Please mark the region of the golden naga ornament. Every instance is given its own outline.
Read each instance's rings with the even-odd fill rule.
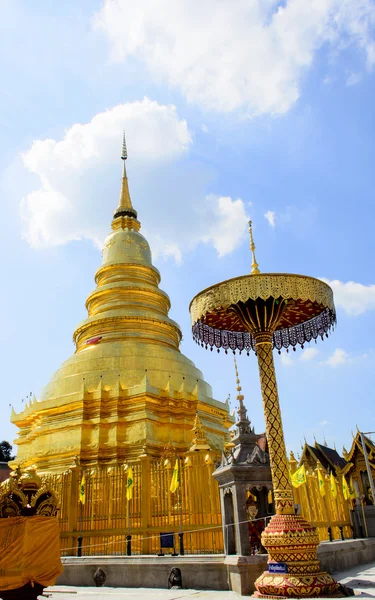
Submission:
[[[255,258],[255,250],[251,222],[249,222],[250,244],[252,255],[252,267],[251,274],[221,282],[204,290],[195,296],[190,305],[193,336],[196,341],[206,348],[237,352],[254,350],[257,355],[273,484],[276,513],[262,535],[262,543],[269,553],[269,570],[256,580],[257,596],[262,597],[294,597],[328,596],[335,593],[339,585],[326,573],[321,573],[316,555],[319,538],[315,528],[295,513],[293,495],[285,446],[272,349],[296,347],[319,337],[324,338],[337,321],[331,288],[320,280],[305,276],[281,273],[261,274]]]

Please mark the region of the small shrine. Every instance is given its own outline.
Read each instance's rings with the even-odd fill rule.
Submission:
[[[352,445],[348,453],[344,447],[343,452],[346,462],[346,466],[343,472],[348,480],[352,479],[357,498],[355,509],[356,520],[358,523],[362,536],[371,537],[375,536],[375,444],[368,436],[358,430],[356,435],[353,439]]]
[[[353,477],[353,483],[358,485],[358,492],[363,498],[364,504],[368,506],[374,506],[374,500],[372,493],[371,486],[362,444],[360,431],[356,435],[353,439],[352,445],[349,452],[343,446],[343,454],[346,462],[345,469],[345,476],[348,478]],[[363,438],[365,443],[368,461],[373,480],[375,480],[375,444],[370,438],[363,434]]]
[[[236,429],[231,441],[226,444],[226,450],[223,454],[220,466],[214,471],[213,476],[219,484],[221,503],[225,553],[246,556],[263,550],[261,543],[261,534],[265,527],[267,518],[274,514],[274,509],[272,495],[272,481],[269,456],[266,451],[265,436],[256,434],[247,416],[247,412],[243,402],[244,398],[238,374],[237,365],[235,360],[237,388],[238,393],[237,397],[238,403]]]

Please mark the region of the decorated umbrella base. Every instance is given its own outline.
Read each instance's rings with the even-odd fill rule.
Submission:
[[[320,571],[320,564],[317,558],[317,548],[319,544],[319,538],[315,528],[298,515],[275,515],[272,519],[262,535],[262,544],[267,550],[269,557],[269,570],[264,572],[255,582],[256,592],[255,597],[286,597],[290,598],[321,597],[342,597],[338,591],[339,585],[329,574]]]

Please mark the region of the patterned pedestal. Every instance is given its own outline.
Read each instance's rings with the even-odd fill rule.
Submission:
[[[262,535],[262,543],[269,553],[269,564],[282,567],[286,565],[286,573],[271,573],[266,571],[255,581],[256,590],[255,597],[286,597],[290,598],[321,597],[342,597],[338,592],[338,584],[329,574],[320,571],[320,564],[316,557],[319,538],[315,528],[301,517],[294,515],[277,515],[272,518]]]

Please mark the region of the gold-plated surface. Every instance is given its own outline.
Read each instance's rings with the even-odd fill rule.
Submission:
[[[49,472],[42,476],[42,489],[55,490],[59,500],[60,509],[57,514],[61,535],[61,552],[63,556],[77,555],[78,537],[83,536],[82,551],[83,556],[125,554],[128,529],[128,511],[133,554],[157,554],[160,550],[160,532],[175,531],[175,543],[178,550],[178,533],[183,525],[185,553],[223,553],[223,545],[219,491],[217,482],[211,477],[218,457],[204,441],[205,433],[198,419],[196,423],[198,431],[194,434],[195,442],[199,447],[191,447],[185,454],[177,454],[172,446],[167,447],[161,459],[152,459],[144,453],[136,459],[109,466],[102,462],[85,468],[78,463],[59,474]],[[177,456],[181,457],[180,486],[178,494],[170,494],[170,486],[173,469]],[[15,489],[19,489],[20,501],[26,506],[28,499],[19,488],[8,481],[0,485],[0,512],[2,498],[8,498]],[[132,467],[134,483],[133,496],[129,506],[126,498],[127,470],[128,466]],[[85,475],[85,505],[79,503],[80,482]],[[39,509],[43,497],[35,502]],[[12,506],[7,505],[8,514],[12,514]]]
[[[40,477],[34,468],[30,468],[25,470],[18,469],[12,473],[10,478],[0,485],[0,518],[4,518],[39,515],[37,516],[53,517],[57,515],[59,501],[58,496],[55,490],[45,478]]]
[[[350,518],[350,502],[343,497],[342,486],[337,483],[337,503],[332,496],[330,490],[330,480],[329,475],[324,469],[320,463],[311,464],[306,462],[302,457],[301,461],[305,464],[307,480],[305,484],[297,488],[293,488],[294,503],[299,505],[301,514],[307,521],[313,522],[321,542],[329,540],[329,528],[331,528],[332,539],[337,540],[341,539],[340,527],[342,527],[345,540],[351,538],[353,535]],[[292,474],[298,469],[298,464],[292,452],[289,459],[290,471]],[[324,487],[325,495],[322,496],[319,489],[318,474],[318,469],[320,469],[324,482]]]
[[[242,276],[228,280],[207,288],[195,296],[190,304],[191,320],[193,324],[199,321],[207,322],[211,326],[210,318],[217,329],[230,329],[232,321],[230,315],[226,315],[226,309],[240,302],[245,303],[250,299],[255,300],[259,299],[266,300],[271,298],[287,300],[284,318],[278,325],[278,329],[294,325],[312,318],[327,308],[334,310],[333,292],[327,284],[315,278],[300,275],[288,274],[264,273],[266,274],[248,275]],[[236,323],[236,331],[244,331],[244,328],[238,329],[239,325]]]
[[[187,451],[192,441],[192,427],[197,409],[209,444],[214,451],[220,451],[224,444],[226,431],[233,421],[229,414],[229,405],[213,399],[211,387],[204,381],[202,374],[180,350],[181,329],[169,316],[170,302],[168,295],[159,288],[160,272],[153,266],[149,244],[139,230],[140,225],[128,194],[127,177],[124,170],[119,207],[112,222],[112,231],[105,240],[102,263],[95,276],[96,287],[86,300],[87,317],[77,326],[73,338],[77,351],[58,369],[42,392],[40,400],[33,399],[20,414],[12,413],[12,422],[19,427],[17,463],[25,466],[36,465],[42,473],[61,472],[70,467],[76,455],[84,465],[113,464],[135,459],[142,454],[155,458],[160,457],[169,442],[179,452]],[[126,155],[123,150],[124,165]]]

